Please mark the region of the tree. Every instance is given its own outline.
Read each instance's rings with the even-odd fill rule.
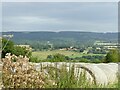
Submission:
[[[115,50],[110,50],[107,54],[105,58],[105,62],[107,63],[112,62],[119,62],[120,60],[119,61],[120,51],[117,49],[113,49]]]
[[[2,38],[2,58],[4,58],[6,54],[6,53],[10,53],[13,54],[14,44],[12,41],[8,41],[6,38]]]
[[[68,57],[62,54],[56,53],[58,54],[53,55],[49,55],[48,54],[47,59],[53,62],[61,62],[69,59],[68,58]]]
[[[15,54],[17,56],[21,55],[24,56],[30,57],[31,55],[31,51],[28,50],[24,47],[16,46],[13,44],[15,43],[10,40],[9,41],[5,38],[2,38],[2,58],[4,58],[7,52],[8,53]]]
[[[14,47],[13,54],[15,54],[17,56],[21,55],[24,56],[30,57],[31,55],[31,51],[27,50],[25,47],[15,46]]]

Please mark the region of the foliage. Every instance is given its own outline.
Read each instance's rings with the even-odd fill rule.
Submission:
[[[88,81],[91,80],[87,78],[86,75],[86,71],[83,70],[82,72],[77,72],[76,75],[78,76],[75,76],[74,71],[75,73],[75,68],[74,68],[75,66],[73,65],[69,66],[69,70],[67,69],[65,64],[64,64],[60,67],[62,68],[56,69],[57,65],[57,63],[55,67],[56,68],[49,66],[47,66],[46,69],[48,71],[49,77],[53,80],[55,80],[54,85],[50,85],[52,84],[48,82],[45,86],[47,88],[117,88],[118,86],[117,84],[119,83],[115,82],[114,84],[109,84],[105,86],[103,85],[99,85],[97,84],[93,81]],[[45,68],[43,67],[42,67],[43,69]]]
[[[56,53],[58,54],[52,55],[48,55],[47,59],[52,62],[62,62],[70,58],[62,54]]]
[[[99,54],[106,54],[106,51],[108,51],[102,48],[100,50],[95,48],[92,49],[88,51],[90,52],[87,53]]]
[[[7,39],[3,38],[2,39],[2,50],[3,48],[2,53],[2,57],[5,57],[6,53],[12,53],[13,55],[14,47],[14,43],[11,41],[7,41]],[[7,42],[7,46],[6,44]]]
[[[43,88],[45,81],[45,75],[41,72],[37,72],[34,67],[34,66],[29,63],[29,58],[21,56],[18,57],[14,55],[11,56],[9,53],[6,57],[5,55],[5,58],[2,59],[3,63],[3,70],[2,75],[3,85],[4,87],[2,88]],[[16,62],[13,62],[13,59],[16,59]]]
[[[60,50],[50,50],[52,51],[48,50],[46,51],[40,51],[32,52],[32,56],[37,57],[40,59],[46,59],[48,55],[53,55],[58,54],[56,53],[62,54],[66,56],[69,56],[70,58],[74,57],[72,58],[79,56],[83,55],[82,54],[77,52],[72,51]]]
[[[4,49],[2,50],[2,58],[4,58],[7,53],[15,54],[17,56],[21,55],[29,57],[31,56],[31,51],[25,48],[26,47],[15,46],[13,41],[9,40],[10,41],[6,40],[8,39],[2,38],[2,45]],[[4,48],[4,47],[5,47],[6,48]]]
[[[112,49],[114,50],[110,50],[107,54],[105,58],[104,62],[108,63],[111,62],[119,62],[120,52],[118,49]]]
[[[42,50],[50,47],[47,45],[47,41],[51,41],[49,42],[53,44],[54,49],[63,48],[72,46],[80,48],[90,46],[92,46],[95,41],[98,40],[102,41],[106,41],[110,42],[110,41],[114,42],[119,40],[116,39],[118,39],[117,34],[119,33],[109,33],[103,34],[105,33],[100,33],[84,32],[58,32],[59,33],[53,32],[46,32],[42,31],[44,32],[28,32],[30,33],[22,32],[3,32],[3,34],[10,34],[10,33],[14,34],[14,36],[12,40],[17,44],[25,44],[25,43],[29,44],[36,50]]]
[[[92,63],[99,63],[103,62],[104,56],[100,56],[96,55],[97,56],[91,56],[91,55],[79,57],[73,58],[71,58],[67,56],[60,54],[56,54],[54,55],[48,55],[47,60],[45,61],[58,62],[70,62],[68,61],[73,62],[79,62]]]
[[[30,59],[31,62],[37,62],[35,63],[44,62],[79,62],[94,63],[99,63],[103,62],[104,56],[105,58],[104,54],[84,54],[76,52],[70,51],[65,51],[57,50],[54,50],[50,51],[45,51],[33,52],[32,55],[33,59]],[[60,58],[56,59],[58,58],[55,59],[54,55],[55,57],[57,55],[59,57],[61,57],[61,60]]]
[[[18,57],[14,55],[7,54],[7,56],[6,57],[2,59],[3,63],[3,71],[2,76],[3,84],[3,88],[17,88],[15,89],[22,88],[106,88],[104,87],[108,88],[112,87],[113,88],[117,88],[118,86],[116,82],[114,85],[102,86],[98,85],[93,82],[89,81],[90,80],[86,78],[86,72],[79,72],[75,74],[77,75],[81,74],[80,75],[79,77],[74,75],[74,71],[75,71],[74,65],[70,65],[69,67],[69,71],[66,67],[65,69],[66,65],[63,64],[61,68],[57,69],[57,62],[55,66],[56,67],[52,67],[47,65],[47,67],[42,67],[41,65],[41,70],[39,71],[36,70],[34,64],[29,62],[28,63],[29,59],[26,57],[20,56]],[[13,59],[16,59],[16,62],[13,62]],[[44,71],[47,71],[47,73],[46,75]]]
[[[35,57],[31,56],[29,61],[34,63],[38,63],[44,61],[42,60],[41,60],[37,57]]]
[[[104,58],[104,56],[100,56],[96,55],[93,56],[89,55],[87,56],[83,56],[81,57],[92,61],[93,60],[98,59],[99,60],[103,60]]]
[[[32,52],[32,56],[35,57],[36,57],[40,60],[37,60],[41,62],[42,61],[46,62],[45,61],[47,62],[52,61],[54,60],[52,60],[53,56],[54,55],[58,53],[64,55],[65,56],[65,60],[61,62],[83,62],[81,61],[85,62],[87,62],[82,59],[86,59],[88,63],[89,62],[95,62],[96,60],[97,64],[99,62],[104,62],[102,61],[105,56],[105,54],[85,54],[77,52],[72,51],[60,50],[53,50],[51,51],[46,51]],[[59,61],[58,59],[57,62]]]
[[[15,46],[14,45],[13,54],[15,54],[17,56],[21,55],[24,56],[30,57],[32,53],[31,52],[31,51],[26,49],[25,47]]]
[[[72,66],[69,70],[69,71],[66,69],[64,65],[63,65],[61,69],[60,70],[59,76],[55,76],[58,77],[60,77],[56,79],[57,83],[57,87],[56,85],[55,88],[81,88],[90,87],[90,83],[89,80],[87,80],[86,76],[85,78],[85,73],[81,73],[81,76],[79,77],[75,77],[74,73],[75,69],[73,64]]]

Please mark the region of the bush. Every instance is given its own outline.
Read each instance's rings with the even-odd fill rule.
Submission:
[[[6,40],[8,39],[2,38],[2,47],[3,45],[2,50],[3,48],[2,53],[2,58],[4,58],[7,53],[11,53],[13,56],[13,54],[17,56],[21,55],[24,56],[30,57],[31,55],[31,51],[26,49],[25,47],[16,46],[13,44],[15,43],[9,40],[10,41]]]
[[[6,53],[10,53],[13,54],[14,48],[14,43],[11,41],[6,40],[8,39],[2,38],[2,58],[4,58],[6,54]]]
[[[69,58],[64,55],[58,53],[54,55],[49,55],[47,56],[47,60],[51,61],[52,62],[60,62],[65,61]]]
[[[81,71],[76,73],[76,75],[74,74],[75,72],[75,67],[74,65],[70,66],[72,65],[69,66],[69,70],[66,68],[66,64],[63,64],[58,70],[57,66],[57,62],[55,66],[56,67],[48,66],[43,66],[42,63],[39,71],[35,68],[34,64],[28,62],[29,60],[30,59],[22,56],[20,56],[18,57],[13,55],[7,54],[9,55],[2,59],[3,63],[3,67],[2,80],[3,88],[7,89],[8,88],[13,88],[17,90],[17,89],[24,88],[57,88],[89,88],[108,88],[112,87],[113,88],[117,88],[118,86],[118,84],[116,82],[114,86],[113,85],[105,86],[105,87],[101,85],[96,84],[96,81],[92,81],[88,78],[86,76],[86,71]],[[16,59],[16,62],[12,62],[14,61],[11,59]]]
[[[3,63],[3,67],[2,78],[3,85],[4,87],[2,88],[43,88],[45,83],[45,74],[41,72],[37,72],[35,68],[34,69],[34,65],[31,65],[29,62],[29,58],[28,58],[21,56],[18,57],[14,55],[11,56],[9,53],[8,56],[4,56],[6,57],[2,59]],[[13,62],[13,59],[16,59],[16,62]]]
[[[105,57],[104,56],[94,55],[90,55],[86,56],[83,56],[81,57],[89,60],[97,60],[95,59],[101,60]]]
[[[39,63],[41,60],[38,59],[38,57],[35,57],[31,56],[30,58],[30,62]]]
[[[105,63],[114,62],[119,62],[120,60],[119,59],[120,55],[120,51],[117,49],[112,49],[114,50],[110,50],[107,54],[104,61]]]
[[[27,50],[25,47],[15,46],[14,45],[13,54],[15,54],[17,56],[21,55],[24,56],[30,57],[32,55],[31,51]]]

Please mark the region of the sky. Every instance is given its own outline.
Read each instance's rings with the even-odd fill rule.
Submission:
[[[118,3],[116,2],[30,2],[6,2],[2,3],[2,30],[5,31],[56,31],[54,32],[63,31],[72,31],[99,32],[117,32],[118,30]]]
[[[2,3],[0,1],[0,33],[2,30]],[[2,34],[1,32],[0,35]]]

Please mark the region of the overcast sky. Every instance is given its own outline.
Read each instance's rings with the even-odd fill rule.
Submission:
[[[112,2],[105,3],[105,2],[101,3],[99,2],[97,3],[81,2],[40,2],[24,3],[26,2],[17,3],[19,2],[7,2],[2,4],[3,26],[3,31],[80,31],[99,32],[117,32],[118,30],[118,3]]]

